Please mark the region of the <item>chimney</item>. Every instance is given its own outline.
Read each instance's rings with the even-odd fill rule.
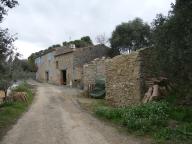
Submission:
[[[70,44],[69,47],[74,50],[76,49],[76,48],[75,44]]]

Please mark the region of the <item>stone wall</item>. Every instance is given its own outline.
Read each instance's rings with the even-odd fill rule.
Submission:
[[[82,66],[87,63],[89,63],[95,59],[98,58],[102,58],[104,55],[104,57],[108,56],[109,52],[110,49],[107,47],[103,45],[95,45],[97,46],[92,46],[84,48],[77,48],[75,52],[74,53],[74,67],[78,66]]]
[[[38,66],[38,70],[36,74],[36,78],[37,80],[51,83],[58,84],[59,85],[63,83],[62,81],[63,73],[62,75],[62,70],[66,70],[67,72],[67,85],[72,84],[73,86],[82,88],[83,84],[83,65],[90,62],[96,58],[102,58],[103,56],[107,56],[109,51],[109,48],[103,45],[95,45],[97,46],[93,46],[82,48],[77,48],[72,50],[70,49],[62,48],[52,52],[50,52],[40,57],[36,58],[36,63]],[[98,68],[98,73],[102,73],[103,68],[101,64],[100,66],[96,67],[96,72]],[[48,72],[49,76],[49,81],[46,80],[46,76]],[[56,63],[58,63],[58,68],[56,68]]]
[[[95,80],[100,77],[102,77],[102,78],[106,76],[105,63],[106,59],[103,57],[102,59],[98,59],[98,58],[91,62],[92,63],[86,64],[83,66],[83,78],[84,90],[88,90],[88,86],[91,85],[95,85]]]
[[[83,80],[84,90],[88,91],[86,90],[88,90],[88,86],[90,85],[94,85],[95,84],[96,74],[96,64],[86,64],[88,65],[84,65],[83,68]]]
[[[154,53],[152,48],[145,48],[132,53],[128,55],[121,55],[114,58],[106,62],[106,99],[111,105],[118,106],[125,106],[133,104],[137,104],[140,103],[147,89],[147,79],[156,76],[156,62],[154,58]]]
[[[66,84],[69,85],[70,85],[71,82],[73,82],[74,71],[73,66],[73,53],[69,53],[59,56],[55,57],[55,64],[57,60],[58,62],[58,66],[57,70],[56,68],[54,69],[55,73],[55,80],[53,80],[57,83],[55,84],[61,84],[62,74],[61,70],[62,72],[62,70],[66,70],[66,76],[67,80]]]

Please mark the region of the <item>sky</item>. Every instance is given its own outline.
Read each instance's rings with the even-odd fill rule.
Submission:
[[[109,38],[116,26],[123,22],[127,22],[134,19],[135,17],[139,17],[150,24],[155,17],[157,13],[162,13],[166,16],[171,8],[170,4],[175,2],[175,0],[19,0],[19,6],[9,11],[8,15],[5,19],[3,23],[3,28],[9,28],[10,33],[17,36],[17,41],[15,41],[15,45],[18,51],[18,52],[22,54],[22,58],[26,58],[32,53],[45,49],[54,44],[60,44],[65,41],[79,39],[83,36],[89,35],[94,42],[97,36],[103,34]]]

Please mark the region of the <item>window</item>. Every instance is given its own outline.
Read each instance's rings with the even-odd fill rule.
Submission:
[[[53,59],[53,55],[54,54],[50,53],[48,55],[48,60],[52,61],[51,60]]]
[[[60,68],[59,67],[59,64],[57,60],[56,62],[56,69]]]

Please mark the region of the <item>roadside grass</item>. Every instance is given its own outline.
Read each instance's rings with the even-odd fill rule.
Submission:
[[[32,102],[33,100],[34,94],[32,90],[32,87],[25,82],[22,83],[14,89],[14,91],[19,92],[26,92],[27,94],[28,99],[28,103],[20,102],[8,102],[0,105],[0,140],[2,137],[5,133],[10,127],[13,123],[14,124],[23,113],[28,110],[28,108]]]
[[[154,141],[154,143],[158,143],[162,144],[166,143],[175,144],[191,144],[192,142],[192,111],[191,107],[177,106],[172,103],[170,103],[167,101],[161,101],[159,102],[153,102],[145,104],[135,105],[126,107],[118,108],[114,108],[106,105],[106,104],[102,105],[102,103],[97,104],[93,104],[94,109],[93,109],[96,116],[100,118],[104,119],[127,128],[128,132],[138,135],[143,136],[150,136]]]

